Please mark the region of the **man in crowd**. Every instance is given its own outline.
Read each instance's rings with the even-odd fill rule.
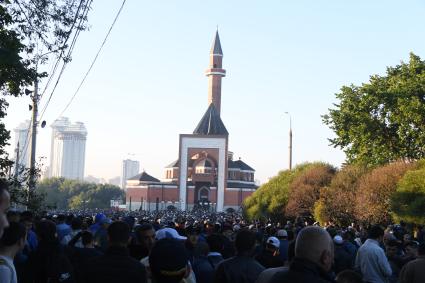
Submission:
[[[23,249],[25,245],[26,239],[26,231],[24,226],[20,223],[12,222],[9,227],[5,229],[2,237],[0,240],[0,282],[5,283],[17,283],[17,276],[13,261],[17,253]]]
[[[224,236],[217,234],[213,234],[207,237],[207,243],[209,247],[209,252],[207,256],[209,262],[210,262],[214,269],[217,267],[220,262],[224,259],[222,255],[222,253],[224,249]]]
[[[135,228],[135,232],[134,234],[136,239],[129,247],[131,256],[136,259],[140,260],[148,256],[155,242],[155,231],[152,225],[148,223],[143,223]]]
[[[149,257],[149,263],[152,276],[152,283],[179,283],[189,276],[191,268],[190,268],[188,255],[183,243],[177,239],[165,237],[157,241],[154,246]]]
[[[144,266],[138,261],[130,257],[127,246],[130,236],[130,230],[127,223],[120,221],[116,221],[109,226],[107,230],[108,235],[109,245],[104,255],[88,261],[83,271],[83,277],[86,283],[95,282],[109,283],[134,282],[146,282],[146,272]]]
[[[355,265],[356,269],[360,271],[363,275],[364,281],[372,283],[384,283],[388,281],[392,274],[392,270],[384,251],[380,246],[380,243],[383,241],[384,231],[379,225],[373,225],[369,230],[368,234],[368,238],[363,245],[359,248],[357,256]]]
[[[417,259],[414,260],[407,263],[402,269],[400,273],[400,283],[423,283],[425,280],[425,243],[421,243],[418,248],[418,255]]]
[[[279,249],[279,255],[283,262],[287,262],[288,260],[288,248],[289,244],[288,237],[288,233],[285,229],[281,229],[277,231],[277,238],[278,238],[280,242]]]
[[[302,228],[298,234],[295,244],[295,257],[287,270],[276,273],[273,277],[270,282],[275,283],[289,283],[293,282],[304,283],[314,283],[318,282],[323,283],[328,282],[332,282],[329,277],[329,273],[331,270],[334,259],[334,248],[332,239],[327,231],[321,227],[313,226]]]
[[[351,256],[348,250],[345,249],[344,242],[343,238],[339,235],[335,235],[333,239],[334,243],[334,270],[336,274],[337,274],[342,271],[347,269],[351,269],[354,261]]]
[[[257,279],[259,275],[265,268],[256,261],[252,256],[252,254],[255,248],[256,236],[253,232],[246,230],[240,230],[237,235],[235,240],[235,244],[237,255],[223,261],[218,265],[215,276],[214,282],[219,283],[231,283],[235,282],[244,283],[254,283]]]
[[[8,190],[8,185],[6,181],[2,179],[0,179],[0,238],[2,237],[4,229],[8,227],[9,224],[7,218],[7,210],[9,209],[10,203],[10,196]]]
[[[269,237],[266,242],[265,247],[255,258],[260,264],[266,268],[270,268],[279,267],[284,265],[284,261],[280,258],[279,254],[280,242],[276,237]]]

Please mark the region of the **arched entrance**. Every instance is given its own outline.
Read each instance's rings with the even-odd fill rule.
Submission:
[[[204,187],[199,188],[198,193],[198,201],[203,202],[208,202],[209,200],[209,196],[210,190],[206,186],[202,186]]]

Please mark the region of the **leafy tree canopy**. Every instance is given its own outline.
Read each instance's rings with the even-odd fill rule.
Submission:
[[[61,178],[50,178],[43,180],[37,184],[37,191],[40,193],[45,195],[44,205],[51,208],[62,209],[74,209],[95,208],[104,209],[110,207],[110,200],[115,199],[125,199],[124,193],[118,186],[107,184],[97,184],[77,181],[75,180],[68,180]]]
[[[369,82],[359,86],[351,85],[342,87],[340,92],[336,94],[338,102],[333,109],[329,109],[329,113],[323,116],[323,122],[335,132],[336,137],[328,140],[333,146],[341,148],[346,154],[348,163],[358,162],[370,165],[384,164],[395,160],[417,160],[425,157],[425,62],[411,52],[409,62],[392,67],[388,67],[385,76],[375,75],[371,76]]]
[[[392,196],[391,201],[391,210],[396,221],[402,220],[413,223],[421,224],[425,224],[425,160],[418,163],[418,168],[415,170],[408,171],[399,182],[396,191]]]

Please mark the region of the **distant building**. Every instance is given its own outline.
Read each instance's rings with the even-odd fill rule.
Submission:
[[[229,134],[221,118],[221,82],[226,73],[222,66],[223,55],[218,32],[216,32],[210,53],[210,63],[206,73],[208,80],[208,108],[192,134],[181,134],[180,139],[178,159],[173,162],[165,168],[164,179],[160,180],[144,172],[132,177],[127,181],[126,192],[126,202],[128,210],[155,210],[164,209],[173,206],[182,210],[189,210],[197,207],[201,207],[217,211],[224,211],[229,208],[236,209],[240,208],[244,199],[252,194],[258,187],[254,179],[255,170],[246,163],[240,159],[234,161],[232,152],[228,150]]]
[[[125,189],[127,180],[134,176],[138,174],[140,169],[140,165],[139,161],[132,160],[128,159],[124,160],[123,160],[122,166],[121,183],[121,188],[124,189]]]
[[[70,123],[69,119],[65,117],[61,117],[52,123],[51,158],[50,163],[51,177],[63,177],[69,179],[84,180],[85,158],[85,154],[87,131],[83,123],[81,122]]]
[[[29,166],[30,140],[29,132],[30,130],[30,122],[31,121],[27,120],[26,121],[20,124],[14,129],[15,137],[15,142],[14,146],[15,150],[15,154],[14,158],[16,163],[17,156],[19,155],[19,159],[18,161],[19,165],[19,169],[30,167]]]

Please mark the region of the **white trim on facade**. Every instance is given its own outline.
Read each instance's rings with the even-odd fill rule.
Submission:
[[[181,138],[181,150],[180,154],[181,166],[180,164],[181,169],[179,173],[180,179],[179,190],[180,206],[181,210],[186,210],[187,186],[188,153],[188,148],[214,148],[219,149],[218,172],[218,181],[217,202],[216,211],[223,211],[224,201],[224,193],[225,185],[224,183],[226,175],[225,171],[227,158],[226,153],[226,137],[216,137],[206,138],[192,137],[186,136]]]

